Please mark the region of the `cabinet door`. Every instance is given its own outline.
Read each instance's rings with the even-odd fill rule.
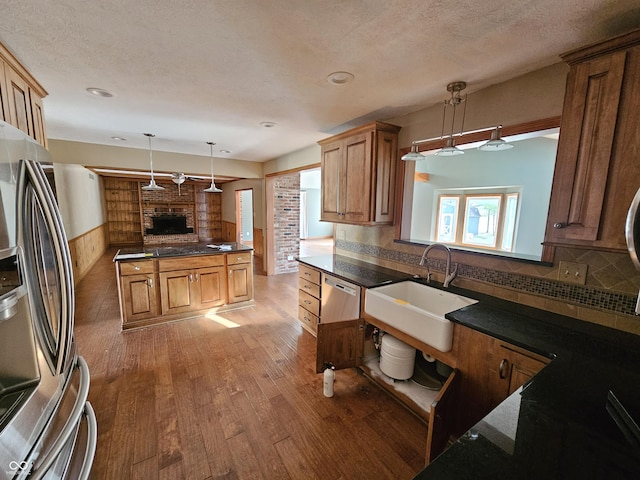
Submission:
[[[342,142],[335,142],[322,147],[321,170],[321,183],[322,187],[321,192],[321,220],[325,221],[336,222],[342,220],[343,204],[341,205],[340,193],[344,179],[341,173],[342,155]]]
[[[246,264],[228,265],[228,287],[229,297],[228,302],[233,303],[251,300],[253,297],[253,279],[252,264]]]
[[[122,296],[124,305],[123,306],[125,314],[124,323],[154,317],[159,314],[158,309],[157,293],[156,286],[157,282],[156,277],[152,274],[138,274],[136,275],[129,275],[121,277]]]
[[[5,74],[5,62],[0,58],[0,119],[10,124],[10,119],[8,89],[8,85]]]
[[[321,373],[325,364],[330,363],[337,369],[341,369],[358,366],[362,360],[364,345],[364,320],[358,319],[349,321],[317,324],[317,345],[316,372]]]
[[[33,130],[33,137],[35,140],[46,148],[48,147],[42,102],[42,98],[37,93],[30,89],[29,90]]]
[[[571,244],[575,241],[594,242],[599,240],[600,228],[612,157],[612,149],[617,125],[623,78],[627,53],[623,51],[575,65],[571,68],[567,82],[567,95],[564,103],[559,143],[548,219],[546,241],[554,243]],[[615,192],[609,192],[609,196],[614,196]]]
[[[513,350],[503,345],[499,345],[496,350],[497,371],[494,371],[492,384],[500,401],[504,399],[529,380],[545,366],[547,362]]]
[[[454,433],[455,423],[451,420],[456,418],[457,410],[457,400],[460,381],[460,372],[456,369],[454,369],[443,386],[430,407],[425,464],[427,465],[444,451],[450,438]]]
[[[344,198],[343,210],[343,221],[351,223],[363,223],[371,221],[372,194],[371,190],[372,160],[372,132],[352,136],[346,139],[343,147],[342,168],[344,182],[340,197]]]
[[[195,271],[195,281],[194,286],[197,290],[197,294],[199,301],[199,308],[211,308],[226,304],[227,298],[227,284],[224,266],[213,267],[202,268]]]
[[[198,302],[194,295],[197,289],[193,289],[191,285],[195,280],[195,276],[193,270],[177,270],[179,271],[162,272],[159,274],[161,303],[161,310],[163,315],[168,314],[186,312],[197,308]]]
[[[375,160],[373,167],[375,170],[375,212],[374,221],[378,223],[393,223],[395,204],[396,176],[397,153],[398,149],[397,142],[397,134],[384,131],[379,131],[376,137]]]
[[[29,87],[25,80],[16,73],[10,68],[6,68],[5,75],[7,81],[9,105],[9,123],[18,128],[30,136],[33,136],[33,130],[31,112],[31,102],[29,96]]]

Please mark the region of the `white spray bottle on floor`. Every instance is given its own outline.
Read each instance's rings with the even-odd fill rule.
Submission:
[[[324,365],[325,368],[323,374],[323,392],[325,397],[332,397],[334,393],[335,368],[332,364],[328,363]]]

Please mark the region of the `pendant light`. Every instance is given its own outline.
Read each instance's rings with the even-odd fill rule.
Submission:
[[[151,138],[156,135],[149,133],[144,133],[144,135],[148,137],[149,147],[150,174],[151,176],[149,185],[141,187],[142,190],[149,191],[159,191],[164,190],[164,187],[157,185],[154,178],[153,163],[152,155]]]
[[[502,125],[498,125],[492,132],[491,139],[484,144],[478,147],[479,150],[486,151],[500,151],[510,149],[514,146],[501,138],[501,133]]]
[[[456,112],[457,107],[462,103],[464,103],[463,115],[460,131],[462,134],[466,110],[466,94],[463,98],[460,93],[460,92],[466,88],[466,82],[460,81],[456,82],[453,82],[447,85],[447,89],[451,95],[449,99],[444,101],[444,106],[442,128],[441,136],[444,136],[444,128],[447,106],[452,107],[453,111],[452,115],[451,128],[449,136],[444,147],[436,152],[435,155],[440,156],[453,156],[465,154],[464,152],[455,146],[455,142],[453,138]]]
[[[442,130],[440,136],[421,140],[412,141],[410,152],[407,153],[400,158],[404,161],[415,161],[423,159],[427,157],[418,151],[418,146],[425,143],[432,142],[446,138],[445,146],[433,154],[437,156],[454,156],[464,154],[464,151],[455,146],[455,137],[460,137],[468,135],[491,131],[491,139],[477,148],[482,151],[501,151],[509,149],[514,146],[501,138],[501,133],[502,125],[495,126],[466,131],[463,131],[466,112],[466,103],[467,95],[462,96],[460,92],[466,88],[466,82],[460,81],[456,81],[448,84],[447,89],[450,93],[450,98],[445,100],[442,121]],[[456,109],[464,102],[460,131],[454,132],[455,125]],[[447,108],[451,106],[453,110],[452,114],[451,127],[449,134],[445,137],[445,128]]]
[[[211,186],[205,189],[204,188],[204,192],[211,193],[222,193],[222,190],[220,188],[216,187],[214,180],[213,161],[213,145],[215,145],[215,142],[206,142],[210,147],[210,153],[211,175]]]
[[[406,154],[401,157],[401,160],[406,161],[416,161],[421,160],[425,158],[425,156],[418,152],[418,145],[415,143],[413,143],[410,152]]]

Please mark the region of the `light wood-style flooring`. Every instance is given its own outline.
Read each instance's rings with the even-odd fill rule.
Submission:
[[[353,369],[336,372],[335,397],[325,398],[322,392],[322,375],[314,373],[315,338],[301,328],[297,320],[297,274],[271,276],[255,275],[255,306],[210,317],[203,317],[121,333],[113,256],[110,250],[76,288],[76,335],[79,353],[86,359],[91,371],[90,399],[98,419],[98,446],[91,478],[95,480],[158,479],[410,479],[424,467],[427,426]]]

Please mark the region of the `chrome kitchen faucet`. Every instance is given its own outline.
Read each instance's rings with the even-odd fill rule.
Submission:
[[[420,266],[426,266],[427,272],[426,280],[429,284],[431,275],[427,258],[428,254],[432,249],[439,248],[444,250],[447,256],[446,262],[445,275],[445,279],[443,283],[443,287],[447,288],[453,279],[456,277],[458,265],[454,263],[453,270],[451,270],[451,251],[449,247],[443,244],[435,243],[428,246],[424,251],[422,255],[421,259],[419,263]]]

